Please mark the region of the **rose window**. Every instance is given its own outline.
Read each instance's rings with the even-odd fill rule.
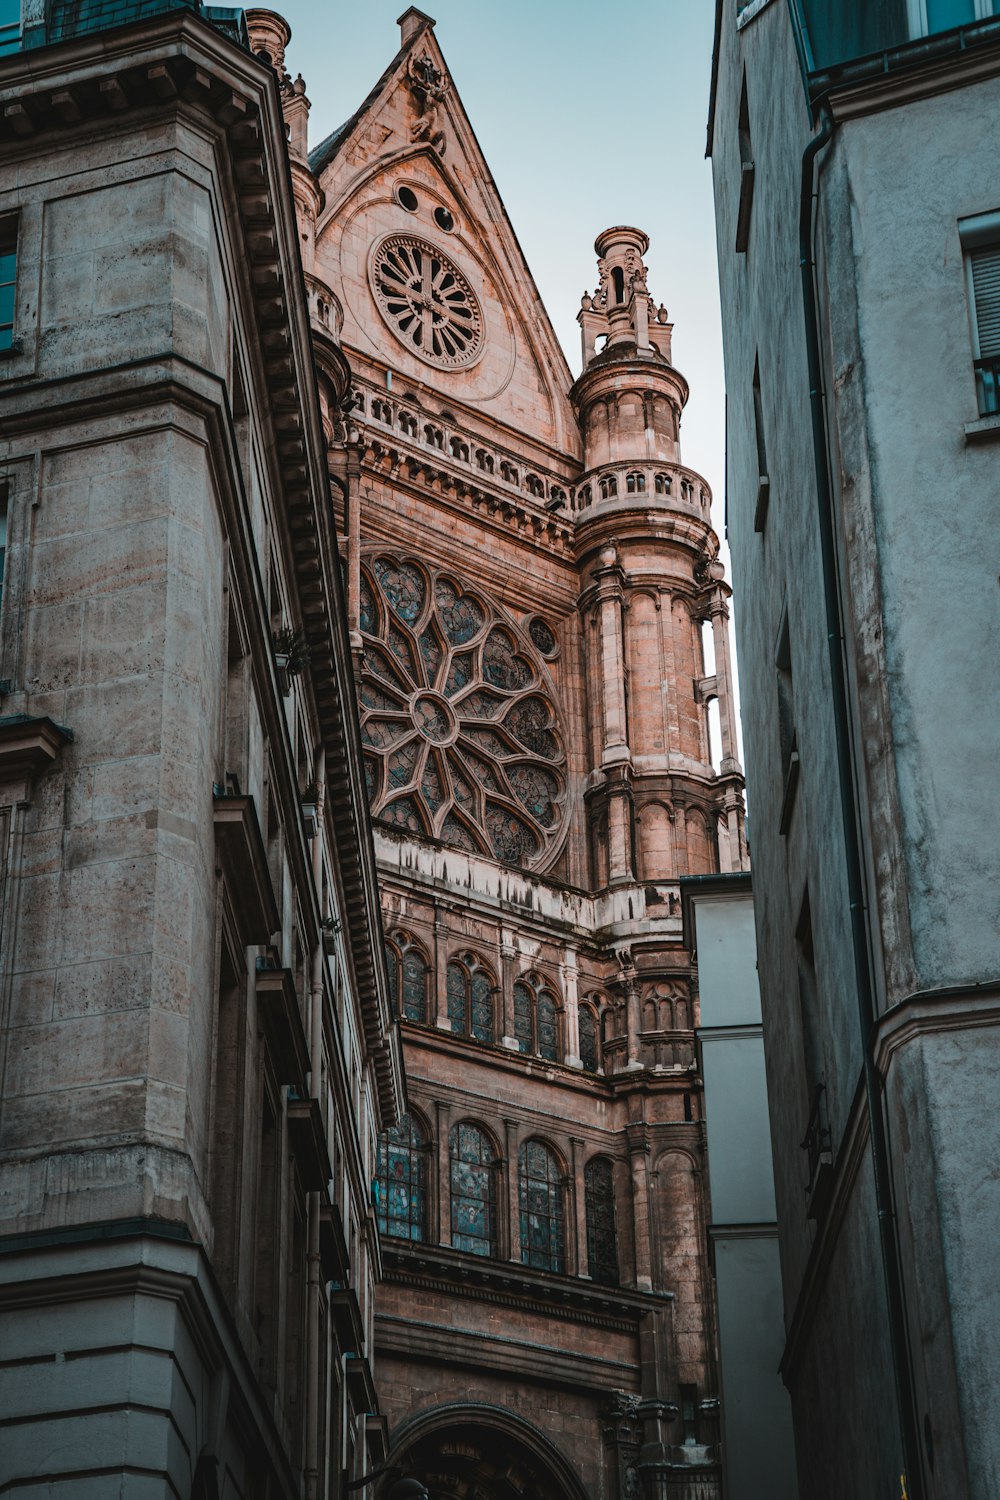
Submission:
[[[434,837],[472,853],[484,853],[514,865],[539,865],[556,841],[562,826],[565,800],[564,754],[556,725],[551,681],[532,641],[480,593],[468,590],[456,579],[409,561],[377,556],[362,568],[360,624],[364,637],[361,686],[362,734],[368,790],[374,817],[405,832]]]
[[[372,255],[371,280],[380,311],[397,336],[423,359],[441,366],[456,368],[472,364],[482,348],[484,336],[481,310],[467,279],[439,249],[412,235],[394,234],[381,241]]]

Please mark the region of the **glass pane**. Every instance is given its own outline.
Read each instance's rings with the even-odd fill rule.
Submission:
[[[540,1142],[532,1141],[523,1144],[519,1153],[519,1194],[521,1251],[522,1261],[533,1267],[561,1273],[565,1266],[561,1186],[557,1161],[553,1153]]]
[[[398,1009],[399,1003],[399,990],[398,963],[395,949],[387,943],[385,949],[386,963],[389,979],[390,993],[394,1009]]]
[[[545,991],[538,996],[537,1005],[537,1051],[542,1058],[553,1061],[557,1060],[557,1028],[555,1004],[551,996]]]
[[[976,19],[974,0],[926,0],[929,34],[950,29],[965,24],[969,24]]]
[[[803,15],[816,69],[820,70],[900,44],[909,38],[909,29],[906,0],[801,0]]]
[[[380,1142],[377,1173],[378,1191],[377,1218],[380,1230],[389,1236],[419,1241],[425,1239],[426,1205],[426,1162],[425,1143],[419,1130],[408,1116],[404,1116],[397,1125],[386,1132]]]
[[[478,1040],[491,1043],[494,1039],[492,985],[489,977],[483,970],[477,970],[472,976],[472,1014],[471,1033]]]
[[[413,949],[409,949],[404,953],[402,969],[402,1014],[408,1020],[423,1024],[426,1020],[426,966],[421,954]]]
[[[588,1271],[593,1281],[608,1285],[617,1285],[619,1280],[615,1226],[613,1170],[611,1162],[604,1158],[598,1158],[588,1163],[585,1172],[585,1202],[587,1231]]]
[[[465,969],[459,964],[452,963],[448,965],[446,983],[447,1015],[452,1025],[452,1030],[460,1034],[467,1034],[467,1009],[466,1005],[467,987],[467,979]]]
[[[486,1135],[475,1125],[462,1124],[453,1128],[450,1141],[451,1235],[453,1248],[488,1257],[494,1253],[494,1233],[495,1215],[493,1153]]]
[[[588,1005],[580,1006],[579,1015],[579,1032],[580,1054],[584,1069],[591,1071],[597,1071],[599,1065],[598,1056],[596,1019],[593,1011]]]
[[[514,1033],[520,1052],[529,1054],[532,1050],[532,994],[525,984],[519,982],[514,985],[513,993],[514,1007]]]

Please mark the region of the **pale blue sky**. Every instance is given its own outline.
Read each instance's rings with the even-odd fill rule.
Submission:
[[[722,364],[710,169],[704,155],[713,19],[712,0],[634,0],[630,5],[577,0],[430,0],[420,7],[436,18],[436,35],[574,374],[579,370],[579,334],[575,319],[582,290],[596,286],[595,235],[614,223],[636,224],[650,234],[649,287],[654,299],[665,302],[675,325],[674,358],[693,388],[682,431],[683,459],[706,476],[715,494],[715,524],[722,527],[724,418]],[[399,48],[398,17],[405,0],[278,0],[294,32],[285,62],[292,73],[303,72],[312,105],[311,140],[314,144],[352,114]]]

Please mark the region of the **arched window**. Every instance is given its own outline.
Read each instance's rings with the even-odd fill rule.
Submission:
[[[475,1124],[464,1122],[453,1126],[450,1135],[450,1172],[451,1240],[453,1248],[482,1256],[493,1256],[496,1251],[495,1155],[486,1132]]]
[[[427,1012],[428,966],[422,951],[404,934],[399,934],[394,942],[386,944],[386,956],[394,1011],[402,1018],[420,1024],[427,1024]]]
[[[644,474],[637,471],[632,471],[626,477],[626,488],[628,493],[641,493],[645,491],[646,483]]]
[[[556,1061],[558,1057],[557,1017],[555,997],[534,974],[515,983],[513,989],[514,1011],[514,1035],[521,1053],[535,1054],[547,1060]]]
[[[600,1068],[600,1055],[597,1018],[594,1009],[589,1004],[580,1004],[578,1016],[580,1057],[585,1070],[595,1072]]]
[[[377,1174],[378,1188],[377,1218],[380,1231],[389,1236],[422,1242],[426,1237],[426,1140],[416,1124],[408,1114],[380,1138]]]
[[[555,1272],[563,1272],[565,1268],[564,1231],[563,1209],[559,1165],[554,1153],[540,1141],[532,1140],[522,1144],[519,1153],[519,1195],[521,1260],[529,1266]]]
[[[495,1038],[494,1023],[494,1001],[495,985],[491,975],[474,955],[467,954],[460,960],[452,960],[447,967],[446,984],[447,1014],[455,1033],[468,1036],[483,1042],[493,1042]]]
[[[617,266],[612,268],[612,279],[614,291],[614,299],[617,304],[623,303],[625,299],[625,292],[624,273],[622,268]]]
[[[614,1181],[612,1164],[607,1158],[597,1157],[588,1162],[585,1168],[585,1203],[587,1242],[588,1272],[593,1281],[606,1285],[618,1285],[619,1279],[615,1222]]]
[[[655,476],[655,492],[661,494],[670,494],[672,485],[671,476],[662,472],[657,472]]]

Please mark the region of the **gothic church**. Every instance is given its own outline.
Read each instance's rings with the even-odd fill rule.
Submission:
[[[437,1495],[713,1499],[719,1494],[717,1384],[703,1176],[702,1097],[695,1053],[697,982],[681,938],[680,877],[747,868],[723,578],[705,481],[681,461],[679,430],[688,385],[671,361],[671,322],[647,289],[644,233],[616,226],[597,236],[598,288],[581,299],[582,372],[575,382],[551,328],[427,16],[412,8],[401,17],[401,48],[363,104],[337,132],[309,150],[306,85],[284,71],[288,26],[270,11],[247,12],[253,48],[271,59],[280,79],[342,553],[391,981],[403,1038],[409,1107],[380,1147],[377,1192],[383,1282],[377,1296],[375,1375],[395,1461]],[[351,397],[337,403],[340,347],[352,368]]]

